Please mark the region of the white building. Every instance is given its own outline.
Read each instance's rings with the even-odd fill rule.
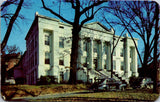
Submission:
[[[27,49],[26,54],[26,58],[28,70],[26,71],[27,77],[27,84],[36,84],[37,80],[42,76],[50,75],[56,77],[58,82],[65,81],[69,81],[70,71],[70,57],[72,40],[72,26],[68,24],[60,22],[59,20],[43,16],[37,14],[34,21],[25,39],[26,41],[26,45]],[[106,77],[110,77],[111,71],[111,52],[113,45],[113,38],[114,30],[112,29],[110,30],[98,22],[93,23],[85,24],[79,34],[81,38],[79,42],[78,56],[77,75],[77,80],[80,80],[84,82],[93,82],[97,79]],[[134,75],[138,76],[137,65],[137,53],[133,42],[131,38],[129,38],[126,33],[125,37],[121,37],[119,42],[113,54],[113,63],[114,77],[118,79],[119,76],[123,79],[127,80],[130,76]],[[118,36],[115,37],[115,43],[118,38]],[[135,39],[136,45],[138,39]]]

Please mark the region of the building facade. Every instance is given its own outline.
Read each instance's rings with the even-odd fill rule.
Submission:
[[[27,70],[26,71],[27,84],[36,84],[37,80],[42,76],[50,75],[56,77],[56,81],[60,83],[65,81],[66,83],[69,79],[70,73],[70,66],[72,38],[72,26],[68,24],[60,22],[59,20],[51,18],[36,14],[35,19],[25,39],[27,48],[26,55]],[[111,52],[113,47],[113,39],[116,43],[118,39],[118,35],[113,38],[114,33],[114,29],[108,29],[103,25],[98,22],[93,23],[85,24],[79,34],[80,38],[79,42],[78,55],[77,76],[77,80],[85,82],[94,82],[96,79],[110,77],[111,71]],[[133,42],[131,38],[130,39],[127,34],[125,36],[120,38],[119,42],[114,51],[113,56],[113,65],[114,77],[116,78],[116,74],[121,77],[127,80],[130,76],[134,75],[138,76],[137,65],[137,53]],[[138,39],[134,39],[136,44]]]

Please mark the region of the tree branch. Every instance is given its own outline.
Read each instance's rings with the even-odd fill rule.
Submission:
[[[91,6],[87,7],[80,12],[80,16],[81,15],[92,8],[101,4],[108,1],[109,0],[104,0],[102,1],[98,1],[97,3],[93,3]]]
[[[73,9],[77,8],[76,7],[74,4],[74,0],[71,0],[70,2],[72,6]]]
[[[66,19],[52,10],[50,8],[46,7],[46,6],[43,0],[41,0],[43,5],[43,8],[47,10],[48,11],[61,19],[65,22],[70,24],[73,25],[73,22],[71,22]]]
[[[8,28],[7,29],[6,33],[1,45],[1,52],[3,50],[7,43],[10,35],[11,33],[11,31],[13,27],[13,25],[15,21],[18,16],[21,9],[22,5],[24,1],[25,0],[20,0],[19,4],[14,15],[11,17]]]
[[[131,33],[128,28],[128,26],[127,24],[126,26],[124,21],[126,20],[122,19],[124,20],[120,19],[121,21],[125,26],[125,27],[130,35],[132,39],[132,41],[133,41],[137,52],[141,63],[142,65],[142,60],[140,54],[138,50],[138,48],[134,39]]]

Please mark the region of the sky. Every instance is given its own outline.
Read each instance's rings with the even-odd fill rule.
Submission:
[[[48,16],[53,18],[57,18],[58,20],[58,18],[42,8],[42,5],[41,0],[23,0],[25,1],[25,4],[29,5],[24,7],[23,7],[20,12],[20,14],[24,16],[26,18],[22,20],[20,19],[17,20],[17,24],[16,25],[15,23],[13,28],[7,44],[8,45],[12,45],[16,44],[20,49],[20,50],[24,52],[26,49],[26,45],[25,38],[27,34],[27,32],[28,32],[35,17],[35,13],[37,12],[41,15]],[[66,12],[61,12],[61,14],[62,14],[72,20],[73,20],[73,18],[69,18],[73,15],[71,10],[68,9],[70,8],[66,5],[62,5],[62,6],[65,11]],[[1,20],[1,31],[0,29],[1,37],[1,43],[2,41],[7,28],[5,21],[2,18]],[[139,50],[143,50],[143,45],[140,39],[138,42],[138,48]],[[15,6],[10,6],[12,7],[6,9],[10,12],[15,12]],[[116,30],[116,35],[118,35],[120,34],[119,29],[118,27],[113,28]],[[97,18],[89,22],[98,21],[98,16],[95,17]],[[58,9],[55,5],[55,7],[52,8],[56,10]],[[0,0],[0,4],[2,4],[2,1],[6,1],[4,0]],[[157,1],[160,3],[160,0]],[[47,0],[49,1],[51,0]],[[69,10],[66,10],[67,9]]]

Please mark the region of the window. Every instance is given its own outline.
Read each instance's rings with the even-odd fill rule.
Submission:
[[[120,56],[123,57],[124,55],[124,50],[122,49],[120,53]]]
[[[51,30],[44,30],[45,43],[45,45],[50,45],[51,41],[49,40],[51,40],[51,36],[53,33],[53,31]]]
[[[50,53],[49,52],[45,52],[45,64],[50,64]]]
[[[124,62],[121,62],[121,70],[124,70]]]
[[[64,39],[65,38],[61,37],[59,39],[59,46],[60,48],[64,48]]]
[[[59,65],[64,65],[64,60],[59,60]]]
[[[59,58],[59,65],[64,65],[64,57],[63,56]]]
[[[49,45],[49,35],[45,35],[45,45]]]

